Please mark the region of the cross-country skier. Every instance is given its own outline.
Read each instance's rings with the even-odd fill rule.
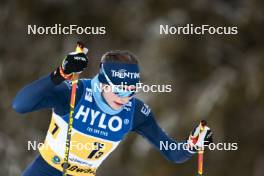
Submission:
[[[210,143],[212,139],[211,131],[207,125],[204,131],[200,134],[196,140],[191,140],[192,134],[200,130],[198,125],[191,134],[188,140],[182,145],[168,137],[164,131],[159,127],[149,106],[142,101],[135,97],[135,87],[140,80],[140,76],[138,62],[135,56],[129,52],[125,51],[111,51],[104,54],[101,59],[100,70],[98,74],[92,79],[80,79],[78,83],[75,108],[73,118],[73,127],[71,139],[71,147],[69,157],[69,164],[67,170],[67,174],[75,176],[94,176],[98,167],[103,162],[125,137],[128,132],[135,132],[141,135],[145,138],[167,159],[175,163],[183,163],[192,157],[195,153],[195,149],[190,147],[197,146],[202,147],[206,142]],[[70,105],[71,78],[74,73],[80,73],[87,67],[88,59],[84,53],[71,52],[64,60],[61,66],[50,74],[39,79],[29,84],[19,91],[13,102],[13,109],[19,113],[26,113],[42,109],[52,109],[52,115],[50,124],[43,147],[39,148],[40,154],[36,158],[25,170],[22,175],[25,176],[61,176],[63,169],[63,160],[65,151],[65,147]],[[179,147],[175,150],[169,148],[165,149],[160,146],[161,142],[170,144],[175,143]],[[125,85],[121,87],[116,85]]]

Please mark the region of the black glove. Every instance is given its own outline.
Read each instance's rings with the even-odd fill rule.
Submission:
[[[59,84],[65,80],[70,80],[72,77],[73,73],[80,73],[87,67],[88,63],[88,59],[85,53],[87,53],[88,49],[84,48],[85,51],[83,52],[75,52],[69,53],[65,59],[63,61],[61,66],[59,67],[53,72],[50,74],[52,80],[55,84]]]
[[[86,68],[88,63],[88,59],[84,53],[78,53],[74,52],[69,54],[68,54],[66,58],[64,59],[61,67],[62,67],[64,74],[80,73]]]

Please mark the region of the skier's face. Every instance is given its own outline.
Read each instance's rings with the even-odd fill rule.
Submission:
[[[121,108],[123,108],[121,107],[129,102],[129,100],[134,96],[130,96],[122,97],[118,96],[117,94],[111,91],[109,91],[109,86],[107,85],[103,85],[103,90],[102,94],[104,98],[108,104],[112,109],[117,110]],[[130,89],[129,87],[125,87],[126,89]]]

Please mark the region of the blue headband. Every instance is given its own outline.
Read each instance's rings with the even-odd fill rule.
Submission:
[[[117,62],[107,62],[105,63],[101,63],[101,66],[98,79],[102,83],[108,84],[109,81],[106,78],[104,74],[105,73],[110,80],[114,85],[122,85],[120,84],[127,85],[135,85],[135,87],[138,82],[139,84],[140,76],[138,64],[115,63]]]

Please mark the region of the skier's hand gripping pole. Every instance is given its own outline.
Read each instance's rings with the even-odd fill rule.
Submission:
[[[82,56],[87,54],[88,50],[89,49],[85,48],[83,43],[81,42],[77,42],[77,46],[75,52],[69,54],[63,62],[63,63],[61,67],[63,70],[63,74],[67,73],[66,77],[70,78],[72,80],[72,84],[70,102],[70,109],[68,125],[66,142],[65,149],[64,159],[63,168],[63,176],[67,176],[67,169],[69,166],[68,160],[69,160],[70,145],[71,141],[71,137],[73,122],[73,118],[75,103],[76,96],[76,92],[78,81],[79,75],[82,71],[83,69],[87,67],[88,59]],[[68,63],[69,65],[69,62],[73,64],[67,66]],[[68,57],[71,56],[73,57]]]
[[[87,67],[88,63],[88,59],[86,55],[88,51],[88,49],[83,46],[85,45],[81,42],[78,42],[77,45],[75,52],[72,52],[67,55],[60,66],[53,72],[51,74],[51,79],[53,82],[53,83],[57,85],[61,83],[66,80],[76,80],[76,76],[78,77],[79,74]]]

